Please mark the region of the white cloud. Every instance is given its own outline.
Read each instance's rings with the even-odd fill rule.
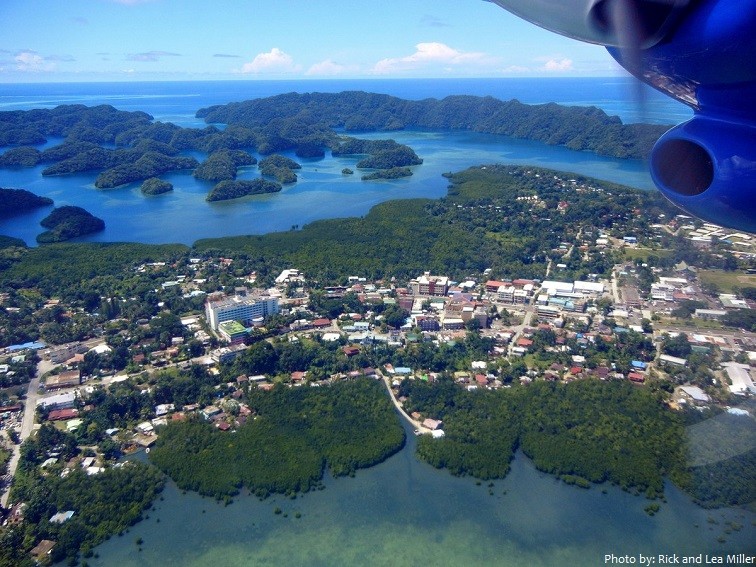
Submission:
[[[335,62],[329,59],[314,64],[304,73],[309,76],[335,76],[358,71],[358,67],[353,65],[343,65]]]
[[[246,74],[277,73],[291,73],[301,70],[301,66],[295,64],[292,57],[277,47],[273,47],[269,52],[257,54],[252,61],[243,65],[239,72]]]
[[[15,54],[14,60],[16,63],[17,70],[28,72],[32,72],[51,71],[55,69],[55,64],[36,52],[31,50],[25,50]]]
[[[542,68],[543,70],[551,72],[557,72],[574,71],[573,62],[570,58],[561,58],[559,59],[550,59],[546,61]]]
[[[381,60],[375,64],[372,70],[373,74],[386,74],[436,66],[441,66],[442,68],[455,67],[462,65],[479,65],[491,62],[491,58],[480,52],[462,52],[439,42],[425,42],[416,45],[416,50],[413,54],[399,58],[388,58]]]

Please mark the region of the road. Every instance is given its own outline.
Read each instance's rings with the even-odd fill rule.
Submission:
[[[25,403],[20,434],[20,438],[21,442],[27,439],[32,433],[36,411],[36,406],[39,395],[39,390],[40,378],[49,368],[50,363],[47,361],[39,361],[37,368],[37,374],[29,383]],[[12,454],[8,466],[7,476],[11,478],[14,476],[20,459],[20,444],[13,446]],[[10,489],[10,481],[8,485],[3,487],[2,495],[0,495],[0,504],[3,508],[7,508]]]
[[[615,305],[619,305],[621,303],[620,298],[618,287],[618,276],[615,270],[613,270],[611,278],[611,286],[614,303]]]
[[[378,372],[382,379],[388,391],[393,404],[399,413],[420,433],[430,433],[430,431],[422,426],[421,422],[414,420],[411,416],[407,414],[402,405],[396,397],[391,387],[390,379],[382,373]]]
[[[518,340],[521,336],[525,328],[529,327],[531,321],[534,314],[534,307],[529,305],[525,306],[526,312],[522,324],[516,327],[515,334],[512,338],[509,344],[508,349],[507,355],[511,357],[513,353],[513,348],[515,347]]]

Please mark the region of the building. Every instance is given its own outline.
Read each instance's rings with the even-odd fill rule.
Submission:
[[[727,311],[723,310],[707,309],[695,309],[695,317],[698,318],[708,320],[721,320],[726,314],[727,316]]]
[[[218,330],[218,325],[225,321],[239,321],[243,323],[249,323],[258,318],[266,318],[279,312],[279,302],[278,298],[267,296],[232,296],[214,300],[207,300],[205,307],[207,322],[214,330]]]
[[[76,395],[73,391],[68,393],[58,394],[39,399],[37,402],[37,406],[48,410],[72,408],[75,406]]]
[[[46,390],[51,391],[66,388],[75,387],[81,385],[80,373],[78,369],[73,371],[63,372],[56,375],[51,375],[47,377],[44,385]]]
[[[223,339],[230,344],[240,344],[244,342],[244,340],[248,333],[246,327],[234,320],[224,321],[218,324],[218,331]]]
[[[448,278],[445,276],[432,276],[429,272],[425,272],[421,277],[410,281],[410,287],[412,290],[413,295],[442,297],[446,295],[448,290],[449,282]]]
[[[728,362],[722,364],[730,383],[729,388],[732,393],[739,395],[751,394],[752,395],[756,394],[756,387],[750,373],[750,366],[733,362]]]
[[[659,361],[662,363],[666,363],[675,366],[679,366],[683,367],[687,365],[686,359],[678,357],[670,356],[672,355],[661,354],[659,357]]]

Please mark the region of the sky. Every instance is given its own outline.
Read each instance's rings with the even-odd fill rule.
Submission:
[[[483,0],[83,0],[0,0],[0,83],[86,81],[372,78],[422,78],[588,76],[612,76],[625,74],[602,47],[583,43],[547,32]]]

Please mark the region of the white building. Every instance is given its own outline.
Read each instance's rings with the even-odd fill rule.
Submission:
[[[433,296],[442,297],[447,294],[449,282],[448,277],[444,276],[432,276],[429,272],[425,272],[422,276],[409,282],[409,285],[412,290],[414,296]]]
[[[220,322],[235,321],[250,322],[258,318],[266,318],[279,312],[279,302],[278,298],[267,296],[249,296],[243,297],[234,296],[216,300],[208,300],[205,305],[207,322],[216,331]]]
[[[741,364],[734,362],[722,363],[730,383],[729,388],[733,394],[743,395],[747,393],[756,394],[756,387],[750,374],[750,369],[748,365]]]

